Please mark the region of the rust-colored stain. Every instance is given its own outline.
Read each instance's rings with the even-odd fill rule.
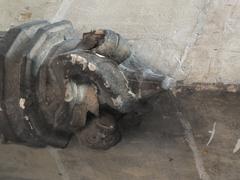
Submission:
[[[26,21],[30,19],[31,19],[32,15],[32,12],[31,12],[29,7],[25,7],[20,13],[17,19],[19,20],[17,21],[23,22],[21,21]]]

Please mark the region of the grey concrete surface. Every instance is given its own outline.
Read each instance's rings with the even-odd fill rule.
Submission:
[[[240,123],[239,119],[240,111],[240,94],[222,93],[223,92],[215,93],[189,93],[181,97],[182,101],[182,107],[183,105],[185,110],[184,113],[186,118],[190,123],[192,127],[195,139],[197,143],[203,159],[205,167],[208,173],[212,179],[221,180],[236,180],[240,179],[240,151],[233,153],[233,150],[237,142],[240,137]],[[207,132],[213,130],[213,123],[216,123],[215,130],[215,134],[213,139],[209,146],[206,146],[210,136],[211,135]]]
[[[0,21],[0,30],[8,29],[12,25],[16,25],[34,19],[47,19],[53,21],[64,19],[69,19],[80,32],[89,31],[96,28],[109,28],[119,32],[128,39],[134,51],[139,59],[144,63],[153,68],[178,80],[184,80],[185,84],[189,84],[196,82],[214,83],[218,82],[239,84],[240,80],[238,73],[240,66],[240,51],[239,47],[240,31],[240,4],[239,0],[170,0],[123,0],[119,1],[105,0],[40,0],[36,1],[28,0],[0,0],[0,8],[1,12]]]
[[[50,147],[41,149],[37,149],[26,147],[20,145],[6,144],[0,145],[0,180],[77,180],[139,180],[198,180],[202,171],[206,173],[209,178],[203,177],[201,179],[224,180],[239,180],[240,174],[240,152],[233,153],[234,147],[240,137],[239,129],[240,125],[239,117],[240,115],[240,95],[228,93],[207,93],[193,92],[189,90],[177,96],[180,101],[183,108],[181,108],[182,116],[180,116],[174,100],[167,94],[162,94],[155,103],[153,112],[145,116],[142,124],[136,128],[123,131],[123,139],[119,144],[107,151],[93,150],[82,146],[75,137],[66,149],[55,149]],[[210,144],[206,145],[210,136],[209,131],[213,129],[214,122],[216,122],[215,134]],[[183,126],[182,120],[191,123],[189,127]],[[189,133],[193,135],[193,139],[189,138]],[[190,143],[195,143],[195,147]],[[201,162],[200,166],[195,166]]]

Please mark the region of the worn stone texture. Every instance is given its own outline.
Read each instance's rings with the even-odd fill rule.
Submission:
[[[199,167],[197,170],[196,165],[199,160],[203,160],[203,167],[211,180],[239,180],[240,172],[240,151],[233,153],[233,150],[240,136],[239,130],[240,126],[239,115],[240,117],[240,96],[236,93],[208,92],[194,92],[189,89],[177,94],[177,98],[180,104],[182,116],[179,116],[179,109],[176,108],[176,98],[172,99],[168,93],[162,93],[153,104],[154,111],[144,116],[142,124],[140,126],[122,131],[123,138],[121,142],[107,151],[89,149],[84,146],[74,136],[66,149],[46,148],[39,149],[13,144],[0,144],[0,180],[109,180],[199,180]],[[186,131],[192,133],[199,155],[196,159],[196,149],[192,149]],[[216,123],[214,136],[210,144],[207,146],[210,136],[209,131],[212,131],[214,122]],[[186,128],[182,123],[180,118],[189,123],[191,128]]]
[[[185,84],[190,84],[194,82],[214,83],[218,82],[239,84],[240,79],[237,73],[240,66],[240,51],[239,47],[240,31],[240,2],[237,0],[170,0],[124,0],[120,1],[104,0],[41,0],[37,1],[25,0],[0,0],[0,7],[1,12],[0,21],[0,30],[7,30],[11,25],[16,25],[34,19],[47,19],[53,21],[64,19],[69,19],[80,32],[88,31],[97,28],[107,28],[112,29],[120,33],[128,39],[137,57],[145,64],[163,73],[171,76],[179,80],[184,80]]]

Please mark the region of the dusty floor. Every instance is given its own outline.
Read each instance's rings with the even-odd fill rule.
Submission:
[[[18,145],[0,145],[0,180],[57,180],[61,179],[66,180],[130,180],[138,179],[145,180],[192,180],[199,179],[199,172],[205,180],[208,176],[212,179],[217,180],[240,180],[240,151],[233,154],[234,147],[240,137],[240,95],[236,94],[216,93],[198,93],[189,91],[179,96],[180,101],[184,108],[179,110],[175,104],[175,101],[166,94],[161,95],[155,105],[155,111],[145,117],[144,122],[137,128],[123,132],[123,139],[118,145],[107,151],[98,151],[89,149],[80,145],[76,138],[74,138],[67,149],[55,149],[51,148],[39,149],[30,148]],[[206,146],[210,136],[209,131],[213,129],[214,122],[216,121],[215,134],[211,143]]]

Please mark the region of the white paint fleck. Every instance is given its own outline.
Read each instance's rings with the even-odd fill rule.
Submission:
[[[125,75],[121,70],[120,72],[124,78],[124,79],[126,82],[127,88],[129,88],[128,85],[129,83]]]
[[[233,150],[233,153],[237,153],[240,149],[240,140],[239,138]]]
[[[129,94],[133,97],[135,98],[136,96],[135,92],[134,94],[130,89],[128,92],[128,94]]]
[[[100,54],[96,53],[97,56],[102,58],[106,57]]]
[[[213,127],[214,128],[210,131],[209,132],[211,135],[207,144],[207,146],[211,143],[215,134],[216,128],[216,122],[214,122]]]
[[[28,121],[29,127],[30,125],[31,130],[33,130],[33,127],[28,116],[24,116],[24,119]]]
[[[3,111],[3,110],[0,106],[0,112]]]
[[[88,65],[89,70],[92,71],[96,71],[96,66],[94,64],[90,63]]]
[[[24,98],[20,98],[19,103],[20,108],[25,109],[25,105],[26,99]]]
[[[126,82],[126,86],[128,90],[128,93],[134,98],[138,97],[135,95],[137,94],[134,94],[129,86],[129,82],[126,77],[124,73],[121,71],[120,71],[123,77]]]

